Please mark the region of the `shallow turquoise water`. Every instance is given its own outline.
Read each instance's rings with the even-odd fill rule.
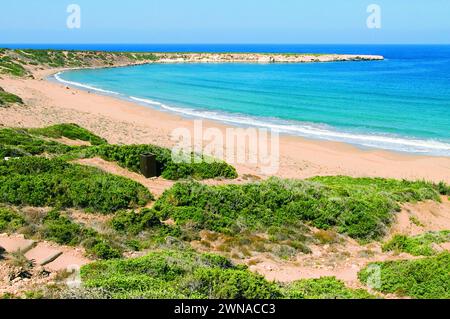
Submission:
[[[190,116],[208,118],[244,126],[250,125],[271,127],[281,132],[313,138],[348,142],[360,146],[428,154],[450,156],[450,46],[387,46],[374,48],[366,47],[350,47],[344,52],[383,54],[388,60],[369,62],[348,62],[313,64],[172,64],[166,65],[158,64],[110,69],[69,71],[58,75],[58,79],[74,85],[81,85],[90,90],[99,89],[101,93],[112,94],[154,107]],[[331,47],[322,52],[340,52],[337,48]]]

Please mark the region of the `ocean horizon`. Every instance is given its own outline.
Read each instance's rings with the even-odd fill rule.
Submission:
[[[343,62],[292,64],[155,64],[118,68],[73,70],[56,75],[56,79],[67,84],[133,101],[146,106],[180,114],[187,117],[202,118],[242,126],[251,126],[271,128],[281,133],[317,139],[349,143],[360,147],[439,156],[450,156],[450,46],[443,45],[152,45],[140,48],[149,52],[252,52],[367,54],[384,55],[385,61]],[[110,51],[138,51],[136,46],[129,46],[127,50],[114,45],[90,49]],[[77,50],[89,48],[72,47]]]

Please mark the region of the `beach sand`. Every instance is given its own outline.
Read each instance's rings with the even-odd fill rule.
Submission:
[[[68,87],[62,84],[48,81],[44,78],[57,71],[53,70],[37,70],[34,74],[35,79],[26,79],[3,76],[0,80],[0,87],[23,98],[27,106],[15,106],[7,108],[0,108],[0,124],[7,127],[41,127],[58,123],[76,123],[107,139],[110,143],[139,144],[149,143],[169,147],[175,144],[170,138],[172,131],[177,128],[193,128],[193,120],[150,108],[112,97],[100,95]],[[277,176],[287,178],[306,178],[318,175],[345,175],[357,177],[382,177],[414,180],[423,179],[436,182],[443,181],[450,183],[450,158],[410,155],[378,150],[363,150],[344,143],[311,140],[290,136],[280,136],[280,167]],[[262,175],[257,166],[249,164],[239,164],[235,165],[240,174]],[[215,127],[225,131],[226,125],[211,121],[204,121],[203,128]]]

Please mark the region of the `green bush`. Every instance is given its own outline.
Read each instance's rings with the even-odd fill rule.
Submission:
[[[114,298],[120,298],[205,299],[275,299],[279,298],[300,299],[367,299],[376,297],[361,289],[351,289],[335,278],[327,277],[319,279],[301,280],[288,284],[281,285],[268,281],[261,276],[250,272],[245,267],[233,265],[227,258],[210,254],[200,254],[190,250],[183,251],[171,250],[165,250],[151,253],[145,257],[123,260],[116,260],[92,263],[81,268],[82,281],[86,288],[102,289]]]
[[[98,262],[82,267],[81,272],[83,283],[86,288],[103,288],[115,298],[185,298],[202,299],[211,297],[236,298],[268,298],[281,296],[276,285],[268,282],[263,278],[239,267],[234,266],[228,261],[222,257],[196,253],[192,251],[183,251],[165,250],[163,251],[153,252],[144,257],[124,260],[115,260],[104,262]]]
[[[9,209],[4,208],[0,208],[0,232],[13,232],[23,226],[25,222],[22,216],[21,216],[15,212]]]
[[[53,206],[83,208],[93,211],[105,213],[111,213],[121,209],[142,206],[153,198],[145,187],[133,181],[117,176],[109,174],[94,168],[70,164],[57,159],[48,159],[36,157],[25,157],[6,161],[0,161],[0,202],[17,205],[46,206]]]
[[[87,251],[88,252],[101,259],[107,260],[121,258],[122,254],[119,249],[112,247],[107,241],[103,240],[97,240],[97,241],[93,246],[88,248]]]
[[[200,268],[195,271],[191,278],[187,280],[187,287],[195,287],[195,294],[210,299],[273,299],[281,297],[281,293],[279,288],[276,284],[268,282],[262,276],[251,273],[247,270],[226,269],[218,268]]]
[[[73,222],[68,218],[62,215],[57,211],[51,211],[43,220],[43,228],[42,232],[45,239],[55,242],[62,245],[69,245],[74,246],[80,244],[87,234],[83,233],[86,231],[80,225]]]
[[[177,226],[167,225],[161,222],[154,210],[150,209],[143,209],[140,211],[118,211],[110,222],[111,227],[121,235],[122,235],[122,241],[130,248],[137,251],[147,247],[150,244],[165,244],[168,237],[183,239],[183,230]]]
[[[7,158],[14,157],[19,157],[28,156],[29,154],[19,149],[12,147],[11,147],[0,145],[0,160]]]
[[[26,130],[20,129],[11,129],[0,129],[0,154],[2,158],[7,157],[18,157],[28,155],[38,155],[46,153],[51,154],[63,154],[71,151],[77,148],[54,142],[44,140],[30,135]]]
[[[153,210],[149,209],[144,209],[139,212],[131,211],[120,211],[116,213],[114,217],[111,221],[111,225],[114,230],[121,232],[136,235],[145,230],[163,225]]]
[[[421,235],[410,237],[402,235],[397,235],[392,239],[388,242],[383,245],[383,251],[388,251],[405,252],[415,256],[430,256],[435,255],[439,252],[433,248],[433,244],[438,244],[448,242],[450,242],[450,231],[442,231],[438,232],[429,232]]]
[[[213,162],[202,161],[201,163],[174,163],[172,160],[171,150],[153,145],[103,145],[97,147],[89,148],[84,155],[87,157],[93,157],[98,156],[108,161],[112,161],[116,162],[123,167],[135,172],[140,172],[140,155],[150,153],[155,155],[157,160],[161,165],[162,177],[167,179],[174,180],[182,179],[191,177],[197,179],[207,179],[219,177],[228,178],[237,178],[236,170],[231,166],[224,162],[219,161]]]
[[[448,195],[446,196],[450,195],[450,186],[448,185],[444,182],[440,182],[438,185],[438,189],[441,195]]]
[[[24,67],[9,57],[7,56],[2,56],[2,54],[0,54],[0,74],[7,74],[21,77],[26,75],[28,73],[27,72]]]
[[[93,145],[102,145],[107,143],[106,140],[75,124],[59,124],[48,127],[36,129],[29,129],[29,133],[33,134],[53,138],[58,138],[65,137],[74,140],[80,140],[89,142]]]
[[[338,232],[347,234],[356,239],[369,240],[381,238],[390,224],[396,211],[400,208],[399,203],[406,201],[414,201],[427,199],[440,200],[435,185],[423,182],[412,182],[377,179],[355,179],[343,177],[315,178],[308,181],[284,180],[273,178],[266,181],[241,185],[226,185],[210,187],[196,182],[177,183],[160,197],[154,207],[162,220],[171,218],[179,225],[194,223],[198,229],[203,229],[230,234],[237,234],[243,229],[266,230],[271,226],[288,227],[303,222],[310,222],[313,226],[323,229],[336,228]]]
[[[371,281],[371,278],[374,274],[374,270],[378,266],[381,272],[381,277],[379,281],[382,286],[374,288],[384,293],[393,293],[418,299],[450,299],[450,253],[446,252],[435,256],[416,260],[402,261],[394,261],[375,263],[364,269],[359,273],[359,277],[362,282],[366,284]]]
[[[343,282],[333,277],[323,277],[319,279],[308,279],[296,281],[285,286],[283,290],[285,298],[292,299],[370,299],[375,297],[365,290],[361,289],[353,289],[347,288]]]
[[[3,106],[5,106],[11,104],[23,104],[23,100],[19,97],[18,96],[11,93],[5,92],[1,87],[0,89],[0,107]]]
[[[110,243],[94,230],[83,226],[74,222],[57,211],[51,211],[44,217],[41,229],[37,231],[42,234],[43,238],[47,240],[53,241],[59,244],[64,245],[76,246],[81,244],[86,250],[88,254],[101,259],[113,259],[122,257],[122,252],[118,249],[113,247]]]

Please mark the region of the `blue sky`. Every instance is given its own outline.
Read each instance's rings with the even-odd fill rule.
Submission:
[[[134,0],[124,1],[102,0],[44,0],[34,1],[15,0],[2,2],[0,16],[0,43],[312,43],[450,43],[450,0],[445,0],[254,0]],[[379,4],[382,10],[382,29],[368,29],[366,25],[367,14],[366,9],[369,4]],[[81,29],[67,29],[66,24],[67,15],[66,9],[72,2],[81,6]]]

